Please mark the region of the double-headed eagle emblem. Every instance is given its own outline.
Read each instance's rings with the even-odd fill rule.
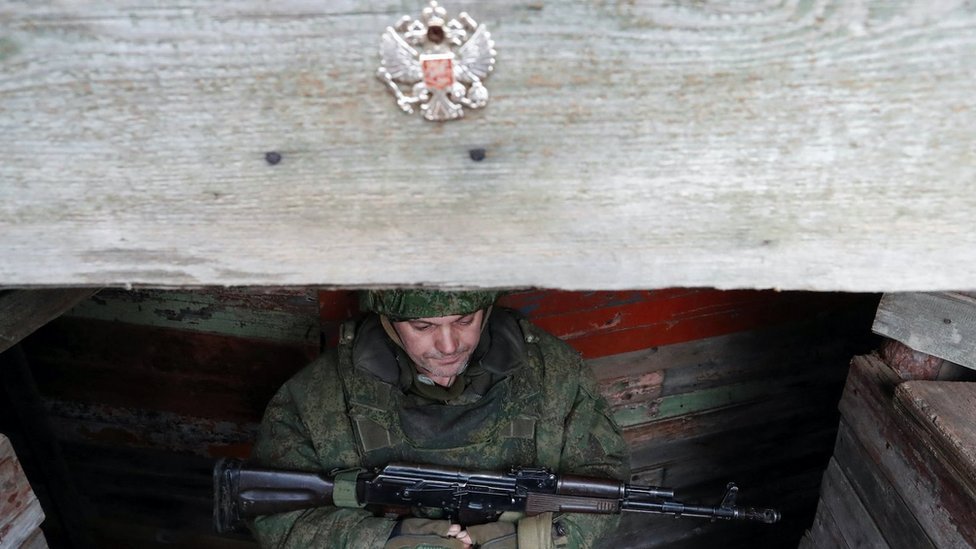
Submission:
[[[446,22],[446,10],[432,0],[418,21],[404,15],[394,27],[387,27],[381,38],[380,52],[382,60],[377,76],[387,85],[396,98],[397,104],[404,112],[413,113],[416,104],[426,119],[436,121],[451,120],[463,117],[465,107],[474,109],[486,106],[489,93],[482,82],[492,70],[495,62],[494,43],[484,25],[479,25],[465,12]]]

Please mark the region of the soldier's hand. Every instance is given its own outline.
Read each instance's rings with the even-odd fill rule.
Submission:
[[[485,549],[519,549],[518,541],[515,524],[508,522],[495,522],[480,525],[470,526],[456,536],[458,539],[470,545],[476,545]]]
[[[458,537],[463,531],[462,527],[445,520],[433,520],[417,518],[408,518],[400,521],[383,549],[416,549],[420,548],[443,549],[468,549],[471,545]]]

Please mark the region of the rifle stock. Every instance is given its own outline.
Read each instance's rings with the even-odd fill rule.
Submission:
[[[323,506],[411,509],[415,515],[431,518],[445,518],[466,525],[495,521],[503,513],[512,511],[532,515],[550,511],[559,512],[613,514],[625,511],[773,523],[781,519],[777,510],[736,507],[735,502],[738,488],[730,482],[721,504],[715,507],[688,505],[674,500],[674,491],[663,487],[633,485],[610,479],[556,474],[544,468],[517,467],[506,473],[487,471],[472,471],[447,467],[395,463],[374,471],[352,470],[330,475],[308,472],[278,470],[246,466],[241,460],[224,458],[214,466],[214,528],[221,533],[239,530],[244,520],[258,516]]]
[[[248,467],[239,459],[221,458],[214,467],[214,526],[219,533],[236,530],[244,519],[265,515],[322,506],[333,505],[334,482],[326,476],[316,473]]]

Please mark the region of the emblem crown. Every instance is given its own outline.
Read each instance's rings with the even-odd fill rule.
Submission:
[[[406,113],[412,113],[417,105],[425,119],[439,121],[464,117],[464,108],[475,109],[483,107],[488,103],[488,92],[482,82],[494,68],[495,58],[494,42],[484,25],[480,25],[464,11],[455,18],[447,19],[447,10],[434,1],[422,10],[419,20],[404,14],[394,26],[388,27],[381,37],[380,46],[381,65],[376,74],[393,94],[399,107]]]

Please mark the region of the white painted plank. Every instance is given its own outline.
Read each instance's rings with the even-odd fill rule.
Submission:
[[[976,297],[962,293],[888,293],[882,297],[873,326],[875,332],[900,342],[915,350],[947,360],[976,370]]]
[[[975,95],[976,14],[971,3],[950,1],[658,2],[449,2],[451,13],[466,10],[492,30],[499,56],[487,109],[439,126],[401,113],[375,77],[379,34],[402,14],[419,12],[423,2],[279,2],[190,0],[174,5],[143,0],[104,3],[4,2],[0,8],[0,285],[355,285],[410,283],[489,286],[541,286],[574,289],[685,286],[906,291],[976,288]],[[283,155],[274,167],[263,160],[269,150]],[[486,149],[484,161],[470,159],[472,148]]]

